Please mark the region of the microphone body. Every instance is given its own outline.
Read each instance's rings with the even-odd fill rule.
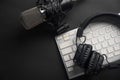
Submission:
[[[21,13],[21,17],[20,17],[22,25],[23,23],[24,28],[28,30],[33,28],[42,23],[47,21],[48,18],[50,18],[51,14],[49,16],[49,10],[47,10],[51,8],[49,7],[46,9],[44,9],[40,7],[36,6],[37,7],[34,7],[25,11]],[[60,5],[61,5],[62,11],[70,10],[72,8],[73,4],[72,3],[77,1],[75,0],[63,0]]]
[[[36,26],[44,22],[45,17],[46,19],[46,14],[45,16],[43,12],[43,14],[40,12],[38,7],[34,7],[32,8],[27,10],[21,13],[20,19],[22,24],[24,27],[24,28],[28,30],[35,27]]]

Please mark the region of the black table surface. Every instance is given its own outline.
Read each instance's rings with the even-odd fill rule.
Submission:
[[[42,25],[33,29],[29,31],[25,30],[21,24],[20,25],[19,19],[20,13],[25,10],[31,8],[35,6],[35,1],[37,0],[0,0],[0,80],[66,80],[68,79],[66,75],[64,67],[57,48],[55,41],[53,32],[46,28],[46,27],[50,27],[48,26]],[[92,14],[104,12],[112,12],[116,13],[120,12],[120,0],[83,0],[78,6],[76,11],[80,11],[78,12],[73,11],[76,14],[73,14],[73,20],[79,18],[81,23],[84,19]],[[101,72],[97,77],[94,77],[94,80],[96,80],[96,78],[100,80],[120,80],[120,69],[115,69],[117,70],[109,70]],[[79,78],[79,80],[82,80],[82,78]],[[71,27],[74,28],[74,27],[75,26]]]

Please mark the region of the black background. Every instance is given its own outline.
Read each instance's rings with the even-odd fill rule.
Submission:
[[[50,26],[44,25],[40,25],[40,26],[29,31],[26,31],[20,23],[19,20],[20,13],[25,10],[31,8],[36,5],[35,4],[35,0],[0,0],[0,80],[46,80],[50,79],[51,80],[67,80],[67,77],[61,59],[54,39],[54,35],[53,32],[48,29]],[[72,10],[73,23],[76,22],[74,19],[79,19],[81,23],[84,19],[92,14],[104,12],[112,12],[116,13],[120,12],[120,0],[83,0],[75,10]],[[98,79],[103,80],[120,80],[120,70],[116,69],[118,70],[113,70],[105,71],[101,72],[98,76]]]

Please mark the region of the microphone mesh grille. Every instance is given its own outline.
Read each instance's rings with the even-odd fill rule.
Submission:
[[[24,28],[28,30],[35,27],[41,23],[43,22],[44,18],[44,16],[42,15],[37,7],[33,7],[33,8],[27,10],[21,13],[21,21],[24,26]]]

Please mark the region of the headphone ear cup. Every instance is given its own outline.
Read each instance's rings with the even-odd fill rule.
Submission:
[[[92,54],[91,51],[92,53],[92,46],[88,44],[84,44],[83,51],[82,53],[84,53],[80,56],[81,60],[81,66],[85,68],[86,68],[87,63],[88,65],[89,59]]]
[[[87,73],[85,74],[93,74],[96,69],[97,64],[99,60],[100,54],[94,51],[93,51],[91,56],[89,60],[89,63],[88,64],[85,72]]]
[[[79,62],[81,54],[82,54],[83,45],[80,44],[77,48],[73,61],[77,63],[77,64],[81,64]]]
[[[78,65],[80,65],[82,67],[86,67],[86,63],[87,63],[89,58],[91,54],[92,48],[92,46],[88,44],[80,44],[77,49],[74,59]]]
[[[98,62],[96,66],[96,70],[94,71],[99,72],[102,66],[104,59],[104,58],[101,54],[98,61]]]

